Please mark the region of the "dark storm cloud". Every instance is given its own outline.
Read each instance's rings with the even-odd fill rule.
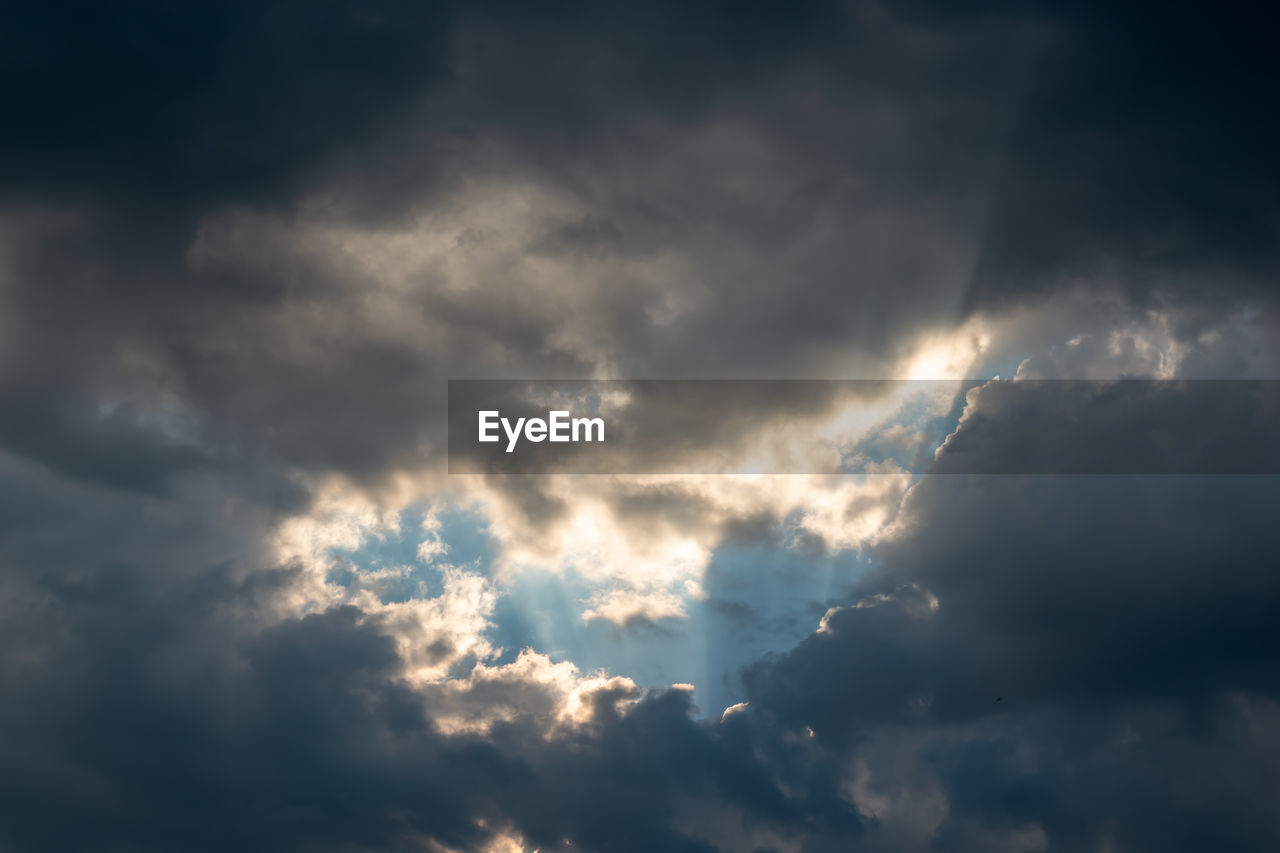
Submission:
[[[191,610],[169,610],[182,601],[148,602],[127,588],[69,615],[75,627],[74,646],[54,660],[75,663],[72,671],[11,682],[6,730],[24,736],[27,745],[6,751],[4,843],[16,849],[227,849],[387,849],[412,830],[457,842],[475,838],[473,788],[504,772],[503,759],[467,761],[463,743],[457,756],[430,734],[417,697],[389,679],[397,659],[388,637],[355,627],[353,611],[340,610],[292,622],[242,642],[238,666],[219,645],[229,639],[192,622]],[[193,629],[205,634],[194,651],[185,648],[179,665],[166,660],[165,647],[191,639]],[[111,602],[130,609],[130,619],[104,619],[96,604]],[[46,690],[65,691],[60,709],[45,707]],[[101,583],[112,586],[122,583],[118,571]],[[415,802],[416,816],[401,816]]]
[[[1277,536],[1269,520],[1280,483],[1275,476],[1111,476],[928,476],[915,485],[903,505],[909,528],[877,550],[887,568],[853,593],[868,607],[845,608],[828,616],[829,628],[802,644],[783,664],[761,666],[756,675],[761,690],[777,692],[767,704],[800,713],[818,731],[838,740],[857,732],[860,721],[878,721],[921,708],[931,717],[960,720],[985,714],[997,697],[1014,709],[1059,704],[1077,707],[1160,701],[1192,714],[1234,692],[1274,699],[1280,650],[1268,626],[1280,600],[1280,585],[1267,567]],[[1067,457],[1085,458],[1160,438],[1151,413],[1184,420],[1190,432],[1209,437],[1219,419],[1248,425],[1234,440],[1244,460],[1275,435],[1276,411],[1248,393],[1234,397],[1234,409],[1203,405],[1165,412],[1159,394],[1179,383],[1031,383],[1036,394],[1006,394],[998,382],[971,393],[965,418],[939,454],[944,463],[952,447],[993,460],[1022,457],[1027,440],[1051,444]],[[1218,383],[1190,383],[1212,397]],[[819,692],[802,697],[800,684]]]
[[[1243,300],[1268,301],[1278,262],[1280,175],[1273,152],[1280,141],[1280,120],[1265,106],[1280,74],[1280,63],[1266,35],[1278,25],[1274,7],[1244,6],[1211,14],[1196,4],[1174,3],[1158,7],[1084,3],[1062,14],[1063,31],[1047,43],[1018,111],[970,301],[1009,300],[1061,285],[1063,276],[1087,277],[1114,269],[1123,290],[1137,295],[1172,291],[1184,297],[1205,296],[1205,274]]]
[[[200,204],[219,200],[278,197],[320,156],[363,140],[447,67],[445,51],[451,10],[448,3],[228,3],[170,6],[133,2],[107,6],[91,3],[14,4],[4,14],[3,78],[7,131],[0,146],[0,172],[9,194],[79,198],[105,195],[112,204]]]
[[[1269,850],[1280,835],[1261,792],[1274,783],[1274,733],[1280,653],[1272,625],[1280,597],[1270,558],[1279,544],[1270,517],[1280,493],[1276,477],[941,477],[924,479],[911,494],[906,509],[914,532],[880,549],[884,573],[851,593],[860,604],[828,614],[826,628],[781,657],[754,665],[744,675],[753,714],[790,728],[811,727],[819,739],[862,756],[889,779],[904,762],[928,769],[948,796],[951,809],[934,836],[935,850],[990,849],[993,833],[1038,827],[1051,849],[1200,849],[1206,844]],[[877,741],[906,729],[920,739],[876,764]],[[928,788],[915,785],[913,797],[927,798]]]
[[[832,633],[815,635],[779,673],[776,688],[783,694],[802,684],[832,693],[786,699],[802,715],[823,709],[834,716],[809,723],[834,738],[855,730],[858,720],[903,714],[918,699],[940,718],[986,713],[998,696],[1019,707],[1045,702],[1103,703],[1154,698],[1193,702],[1235,689],[1271,696],[1276,688],[1277,646],[1268,627],[1280,590],[1264,564],[1276,541],[1265,520],[1278,488],[1274,477],[977,477],[928,479],[910,498],[914,521],[931,532],[882,550],[891,569],[879,590],[897,597],[896,603],[843,610],[829,617]],[[940,601],[936,614],[926,605],[926,591]]]
[[[442,377],[473,375],[591,376],[605,357],[622,376],[794,376],[884,372],[910,335],[1027,288],[1086,277],[1099,253],[1141,272],[1125,278],[1125,290],[1172,286],[1148,243],[1176,230],[1183,298],[1232,305],[1267,273],[1274,219],[1273,122],[1251,106],[1271,63],[1245,22],[1223,15],[1202,30],[1176,8],[1150,19],[1122,9],[987,8],[965,17],[925,3],[887,9],[857,4],[658,6],[565,4],[546,7],[286,3],[182,7],[29,4],[6,12],[3,83],[9,130],[0,146],[10,251],[6,308],[15,319],[14,372],[35,377],[59,403],[25,403],[31,430],[48,432],[44,456],[74,455],[66,435],[92,430],[104,383],[163,381],[188,411],[190,455],[377,478],[400,460],[430,455]],[[282,245],[306,198],[321,198],[319,222],[360,231],[426,213],[448,221],[475,180],[544,187],[574,201],[575,215],[533,210],[542,230],[521,247],[487,249],[483,229],[456,254],[476,259],[483,286],[459,288],[424,272],[402,313],[454,331],[420,333],[424,349],[357,318],[369,276]],[[190,253],[213,220],[249,210],[248,232],[281,220],[276,235],[241,247],[252,263],[195,263]],[[526,260],[549,256],[565,263],[553,274],[584,283],[555,309],[529,290]],[[674,259],[661,287],[640,284],[624,262]],[[155,451],[140,481],[161,482],[189,458]],[[83,475],[117,479],[99,453],[81,449]],[[164,376],[121,378],[138,354]],[[564,346],[588,334],[605,353]],[[1215,293],[1196,284],[1212,268]]]

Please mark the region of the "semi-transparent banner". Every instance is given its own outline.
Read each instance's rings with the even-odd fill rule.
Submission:
[[[454,474],[838,474],[1280,474],[1280,380],[1156,380],[1084,381],[946,380],[456,380],[448,387],[448,468]]]

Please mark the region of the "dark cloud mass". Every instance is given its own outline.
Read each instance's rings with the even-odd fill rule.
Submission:
[[[957,795],[936,840],[943,849],[982,848],[964,837],[977,830],[1038,824],[1054,849],[1194,849],[1223,843],[1232,849],[1268,849],[1280,833],[1267,805],[1274,793],[1274,753],[1262,719],[1275,720],[1278,648],[1271,626],[1277,602],[1276,580],[1261,556],[1275,546],[1266,519],[1278,496],[1273,478],[1133,477],[976,477],[928,479],[912,494],[913,514],[929,533],[886,550],[887,574],[860,592],[863,604],[828,614],[828,627],[782,657],[755,665],[746,676],[755,707],[786,725],[812,727],[817,738],[842,748],[873,753],[879,731],[904,725],[922,734],[913,756]]]
[[[425,3],[422,2],[6,3],[0,17],[0,851],[300,851],[818,853],[841,851],[1263,851],[1280,849],[1280,579],[1274,571],[1280,484],[1269,475],[922,476],[902,496],[803,494],[799,479],[741,498],[727,478],[617,487],[529,478],[463,483],[443,475],[446,379],[970,378],[1207,379],[1199,405],[1066,392],[1015,405],[992,387],[970,396],[938,463],[981,458],[984,471],[1016,470],[1029,441],[1095,460],[1138,451],[1169,422],[1211,433],[1238,473],[1275,458],[1275,406],[1226,411],[1214,380],[1276,380],[1280,217],[1274,7],[1087,3]],[[787,553],[798,577],[839,550],[854,552],[797,611],[822,623],[777,627],[786,643],[722,679],[741,704],[702,708],[686,686],[629,681],[647,637],[678,638],[690,603],[706,600],[725,626],[790,622],[747,587]],[[611,584],[535,612],[571,632],[605,618],[628,656],[602,674],[578,670],[550,631],[527,653],[498,646],[498,596],[517,597],[516,574],[553,553],[560,575]],[[331,553],[388,542],[388,514],[429,508],[413,570],[370,558],[339,583]],[[469,543],[448,511],[484,513],[485,544]],[[697,569],[725,541],[751,570]],[[735,644],[728,633],[695,644],[692,659]],[[748,447],[760,422],[731,433]]]

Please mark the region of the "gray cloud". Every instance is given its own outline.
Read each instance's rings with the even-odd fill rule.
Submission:
[[[865,604],[829,613],[826,629],[779,658],[754,665],[745,675],[752,712],[794,729],[809,726],[819,739],[856,754],[875,753],[884,731],[915,731],[920,741],[892,757],[879,757],[890,779],[902,762],[915,762],[947,798],[951,809],[933,837],[939,850],[990,848],[993,832],[1032,827],[1044,833],[1049,849],[1196,849],[1210,839],[1243,849],[1266,849],[1280,832],[1246,780],[1254,772],[1270,778],[1262,756],[1276,697],[1277,648],[1269,626],[1279,592],[1265,567],[1274,544],[1265,508],[1275,503],[1273,477],[945,477],[925,480],[913,492],[907,509],[919,533],[884,547],[885,574],[853,592]],[[1185,782],[1192,766],[1195,774],[1225,797]],[[929,792],[917,784],[908,798],[919,801]]]

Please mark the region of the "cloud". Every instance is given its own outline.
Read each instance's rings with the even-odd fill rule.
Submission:
[[[760,4],[351,5],[331,4],[53,5],[1,12],[0,90],[8,109],[0,156],[0,840],[5,849],[203,850],[706,851],[1275,849],[1276,685],[1275,483],[1271,477],[1045,478],[599,477],[459,481],[442,473],[446,378],[842,378],[1002,373],[1026,379],[1275,378],[1276,122],[1266,105],[1276,62],[1266,15],[1085,4],[1069,8],[849,3]],[[806,639],[758,658],[724,687],[742,694],[702,709],[686,687],[652,689],[631,672],[582,667],[555,648],[500,648],[501,604],[522,571],[578,578],[582,596],[538,618],[675,624],[699,606],[774,619],[760,633]],[[1008,458],[1011,434],[1087,424],[1131,437],[1144,410],[1064,397],[1028,420],[983,392],[956,436],[991,459]],[[940,413],[857,424],[825,409],[807,426],[822,438],[927,444]],[[784,619],[761,600],[836,551],[857,555]],[[415,523],[462,507],[474,511],[493,550],[479,559],[445,522]],[[732,588],[730,547],[772,586]],[[365,560],[378,537],[411,539],[401,559]],[[778,438],[757,421],[731,437],[738,449]]]
[[[913,489],[903,510],[912,521],[879,550],[884,568],[880,579],[860,585],[873,604],[828,612],[821,629],[787,654],[752,665],[745,677],[751,713],[793,731],[811,727],[819,741],[856,756],[850,783],[858,807],[908,850],[927,843],[902,836],[920,817],[913,811],[935,801],[929,843],[944,849],[1030,846],[1195,849],[1198,837],[1231,837],[1244,848],[1266,848],[1279,830],[1251,794],[1221,799],[1180,783],[1174,765],[1207,767],[1233,791],[1260,758],[1246,746],[1255,715],[1268,716],[1275,705],[1276,648],[1266,627],[1278,590],[1263,567],[1273,546],[1265,509],[1276,500],[1274,477],[946,477],[925,479]],[[1176,815],[1143,804],[1177,802]]]

